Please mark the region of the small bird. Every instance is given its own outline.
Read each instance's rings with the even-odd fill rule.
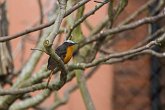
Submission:
[[[66,40],[63,44],[58,47],[57,48],[55,51],[56,53],[61,59],[64,63],[65,64],[67,64],[70,60],[72,58],[74,49],[74,45],[77,44],[77,43],[71,40]],[[48,62],[47,69],[50,70],[51,70],[51,71],[50,75],[48,79],[47,85],[47,87],[49,83],[52,76],[54,72],[54,70],[57,66],[57,62],[51,57],[49,57]]]

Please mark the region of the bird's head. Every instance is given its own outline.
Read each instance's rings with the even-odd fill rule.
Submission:
[[[72,46],[76,44],[77,44],[77,43],[71,40],[67,40],[63,43],[68,46]]]

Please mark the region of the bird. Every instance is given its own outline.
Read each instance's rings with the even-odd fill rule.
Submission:
[[[59,56],[64,63],[65,64],[67,64],[69,62],[73,55],[74,49],[74,45],[77,44],[77,43],[71,40],[65,40],[67,41],[63,41],[65,42],[59,46],[55,49],[56,54]],[[48,87],[50,80],[54,72],[54,69],[57,68],[57,63],[51,56],[48,58],[48,62],[47,69],[50,70],[51,70],[51,72],[47,82],[47,87]]]

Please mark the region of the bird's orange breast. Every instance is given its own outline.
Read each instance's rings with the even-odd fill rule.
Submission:
[[[64,59],[64,62],[65,64],[69,62],[72,57],[73,53],[73,46],[69,46],[67,49],[66,55]]]

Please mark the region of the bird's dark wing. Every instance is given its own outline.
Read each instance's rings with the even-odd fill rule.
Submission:
[[[58,56],[63,60],[64,60],[66,53],[67,46],[66,48],[65,45],[60,45],[55,51]],[[53,58],[49,57],[48,62],[47,69],[52,70],[54,70],[55,69],[57,65]]]
[[[63,45],[59,46],[56,50],[56,53],[63,61],[66,55],[67,49],[67,47],[65,45]]]

